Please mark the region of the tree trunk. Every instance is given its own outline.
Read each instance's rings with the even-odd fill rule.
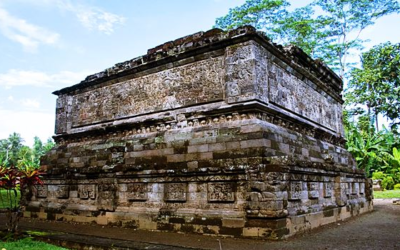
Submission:
[[[6,226],[8,231],[14,233],[16,233],[18,229],[19,223],[19,221],[22,216],[22,212],[19,210],[15,211],[9,210],[7,212],[7,221]]]

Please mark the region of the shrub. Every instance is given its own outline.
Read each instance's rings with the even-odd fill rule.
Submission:
[[[381,171],[376,171],[372,173],[372,179],[378,180],[377,179],[383,180],[386,176],[386,174]]]
[[[394,190],[400,190],[400,183],[399,183],[395,185],[394,186]]]
[[[384,190],[392,190],[394,186],[395,183],[392,177],[390,176],[386,176],[388,177],[385,177],[382,181],[381,185]]]

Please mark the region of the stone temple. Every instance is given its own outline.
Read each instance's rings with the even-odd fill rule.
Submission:
[[[36,188],[24,216],[52,220],[83,222],[151,230],[161,230],[270,239],[282,239],[303,231],[358,215],[372,210],[372,186],[363,171],[356,169],[354,160],[344,147],[342,119],[342,80],[322,62],[314,60],[297,47],[291,46],[284,47],[271,43],[268,38],[247,25],[227,33],[216,29],[187,36],[150,49],[146,55],[118,64],[102,72],[89,76],[78,84],[53,92],[57,96],[55,140],[58,145],[42,158],[45,185]]]

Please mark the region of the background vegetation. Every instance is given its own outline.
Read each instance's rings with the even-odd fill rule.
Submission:
[[[292,44],[301,48],[313,58],[324,62],[336,72],[344,81],[346,87],[344,93],[345,104],[343,117],[345,126],[346,146],[357,162],[357,167],[365,170],[369,177],[382,180],[382,186],[386,189],[400,188],[400,141],[398,125],[400,124],[400,44],[382,43],[365,52],[363,45],[365,41],[361,39],[362,33],[378,19],[386,15],[399,13],[400,7],[398,1],[394,0],[315,0],[311,3],[300,8],[290,10],[290,3],[285,0],[248,0],[242,5],[231,9],[227,15],[216,19],[215,27],[227,30],[233,29],[244,25],[251,25],[263,32],[273,41],[285,45]],[[385,128],[379,120],[383,118],[391,123]],[[349,58],[360,58],[360,63],[355,62]]]

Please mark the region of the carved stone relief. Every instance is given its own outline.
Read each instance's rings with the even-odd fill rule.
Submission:
[[[39,185],[37,186],[36,187],[37,193],[37,197],[40,198],[46,198],[48,194],[48,186],[46,185]]]
[[[55,191],[55,196],[58,198],[64,199],[69,198],[69,186],[67,185],[61,185],[57,186],[57,187]]]
[[[300,200],[301,198],[301,194],[303,190],[302,183],[301,181],[294,181],[290,182],[288,197],[289,200]]]
[[[215,183],[208,183],[207,192],[208,190],[208,201],[211,202],[233,202],[235,201],[235,197],[232,183],[217,182]]]
[[[98,186],[98,199],[97,201],[98,205],[98,209],[112,211],[114,211],[115,207],[115,196],[116,188],[115,184],[111,183],[104,182],[100,182]]]
[[[164,200],[166,201],[173,202],[185,202],[187,199],[187,183],[166,183],[165,186]]]
[[[92,184],[88,185],[79,185],[78,188],[78,197],[82,199],[96,199],[96,185]]]
[[[340,178],[336,178],[338,179],[337,187],[335,191],[335,199],[338,206],[344,206],[347,204],[348,198],[348,183],[343,183],[340,182]]]
[[[72,115],[72,122],[73,126],[86,125],[107,120],[126,117],[132,115],[136,115],[189,105],[219,100],[222,100],[224,91],[223,86],[223,57],[219,57],[191,63],[180,67],[174,68],[126,81],[99,89],[95,89],[84,93],[73,96]]]
[[[360,194],[359,193],[359,184],[355,182],[353,182],[352,185],[352,190],[351,194],[356,195]]]
[[[341,109],[338,104],[334,101],[325,97],[319,92],[309,86],[304,82],[295,76],[289,73],[284,69],[276,64],[270,64],[269,80],[270,88],[269,97],[270,101],[284,107],[293,112],[306,117],[320,124],[330,128],[338,132],[337,121],[337,114]],[[309,105],[311,103],[314,105]]]
[[[333,189],[333,183],[329,182],[324,182],[323,185],[324,194],[324,198],[328,198],[332,197]]]
[[[148,197],[147,183],[133,183],[127,185],[127,193],[126,195],[128,200],[131,201],[146,201]]]
[[[365,194],[365,183],[359,183],[359,193],[361,194]]]
[[[318,199],[319,197],[319,183],[317,182],[312,182],[308,183],[308,195],[309,199]]]

